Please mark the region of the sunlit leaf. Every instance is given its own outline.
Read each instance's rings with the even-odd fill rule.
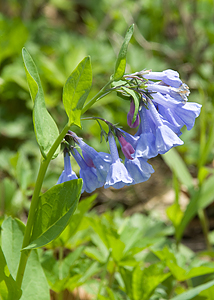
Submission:
[[[81,127],[80,119],[81,115],[81,111],[89,93],[92,83],[92,71],[90,57],[85,57],[71,74],[67,80],[64,87],[63,92],[63,102],[67,116],[68,114],[70,124],[74,124]]]
[[[188,189],[189,190],[193,189],[193,179],[187,167],[182,159],[178,153],[173,147],[171,150],[166,153],[162,155],[163,158],[166,163],[175,174],[182,184],[184,184]]]
[[[10,217],[6,218],[8,219],[5,219],[2,225],[2,234],[1,232],[2,240],[2,249],[4,253],[4,255],[6,259],[9,270],[14,279],[16,278],[20,257],[21,244],[20,242],[23,238],[23,233],[25,229],[25,226],[20,220],[16,219],[15,220]]]
[[[214,280],[211,281],[206,283],[198,286],[194,288],[175,297],[171,298],[171,300],[188,300],[192,299],[196,296],[201,292],[209,288],[214,285]]]
[[[0,248],[0,299],[3,300],[16,300],[20,299],[22,293],[20,287],[19,289],[15,281],[11,275],[9,270],[3,253],[1,247]]]
[[[35,300],[50,300],[49,287],[48,283],[43,270],[41,266],[37,250],[36,250],[31,251],[31,252],[27,262],[22,285],[23,294],[20,300],[30,300],[28,299]]]
[[[113,78],[115,81],[120,80],[123,75],[124,75],[126,66],[126,57],[127,53],[128,45],[133,34],[134,28],[134,24],[132,24],[129,28],[125,36],[125,38],[120,50],[118,57],[116,62],[115,69],[113,76]]]
[[[159,263],[151,265],[149,267],[142,270],[141,270],[140,266],[136,267],[133,273],[132,283],[133,299],[136,300],[148,300],[152,294],[152,293],[156,287],[168,277],[170,276],[170,273],[164,273],[164,269],[165,267],[162,263]]]
[[[183,217],[176,231],[176,236],[178,240],[180,240],[185,229],[187,225],[197,213],[199,209],[203,209],[205,208],[213,202],[214,198],[213,188],[214,184],[214,175],[212,175],[205,181],[204,182],[200,189],[194,193],[187,207]]]
[[[24,249],[31,249],[41,247],[49,243],[53,240],[64,230],[68,223],[71,216],[75,210],[77,206],[78,201],[81,194],[82,184],[82,179],[77,179],[69,181],[56,185],[49,190],[41,196],[37,210],[31,239],[31,243]]]
[[[50,300],[49,287],[47,281],[40,263],[38,255],[37,250],[33,250],[30,254],[27,262],[26,267],[24,274],[22,286],[22,293],[21,300],[29,300],[27,299],[36,300],[40,299],[43,300]],[[10,217],[4,221],[3,226],[3,231],[2,242],[4,251],[6,254],[5,258],[9,263],[8,267],[12,270],[13,276],[16,275],[20,256],[20,250],[22,246],[24,234],[25,227],[23,223],[19,220],[15,220]],[[9,290],[9,296],[11,293],[11,298],[5,298],[5,300],[14,300],[19,299],[20,292],[17,288],[12,277],[9,272],[9,270],[6,265],[3,269],[4,264],[1,260],[1,252],[0,254],[0,292],[1,290],[1,285],[5,287],[4,280],[6,280],[2,276],[1,271],[6,272],[7,280],[12,283]],[[2,283],[1,281],[1,276],[3,279]],[[14,294],[16,290],[17,294]]]
[[[59,133],[57,126],[55,122],[47,110],[45,104],[44,94],[38,72],[35,64],[30,55],[24,47],[22,53],[28,83],[32,100],[34,101],[33,116],[34,128],[37,141],[39,145],[42,155],[45,157],[56,139],[58,137]],[[55,157],[57,156],[59,151],[59,146],[54,156]]]

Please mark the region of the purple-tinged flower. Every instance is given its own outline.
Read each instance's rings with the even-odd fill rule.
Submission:
[[[188,86],[184,83],[179,87],[177,88],[169,86],[166,86],[159,83],[148,83],[147,85],[146,83],[146,88],[148,91],[148,92],[152,93],[152,97],[158,92],[164,95],[168,95],[172,97],[173,99],[181,102],[184,103],[188,101],[188,97],[190,93],[189,90]]]
[[[96,189],[97,188],[101,187],[103,184],[98,179],[97,174],[95,168],[91,167],[89,167],[83,158],[75,148],[74,147],[71,151],[71,153],[77,162],[80,167],[80,178],[84,179],[83,180],[83,183],[82,192],[85,191],[89,193],[90,193]]]
[[[142,157],[134,157],[134,159],[130,160],[125,159],[125,165],[127,169],[133,180],[132,184],[135,184],[140,183],[146,181],[150,178],[151,174],[154,173],[154,170],[152,166]]]
[[[155,129],[155,146],[159,154],[163,154],[165,153],[173,147],[184,144],[183,143],[183,141],[166,125],[164,125],[161,119],[157,110],[152,102],[148,102],[148,108],[149,108],[148,112],[153,120],[156,128]]]
[[[113,134],[110,132],[108,136],[112,160],[112,164],[111,164],[107,175],[106,182],[103,188],[114,187],[115,189],[119,189],[126,185],[130,185],[133,181],[126,168],[123,163],[121,163],[118,152],[116,143]]]
[[[93,162],[93,161],[90,156],[86,151],[82,150],[82,154],[85,161],[89,167],[94,167],[95,169],[95,166]]]
[[[148,103],[148,110],[144,105],[140,112],[141,120],[140,129],[137,134],[141,134],[140,135],[136,149],[135,157],[142,157],[147,159],[153,157],[157,156],[159,154],[164,154],[173,147],[183,144],[183,141],[179,139],[179,138],[172,130],[172,129],[163,122],[158,112],[153,103],[150,100]]]
[[[136,120],[132,123],[135,110],[135,106],[133,98],[130,103],[130,109],[127,115],[127,122],[128,126],[132,128],[136,128],[139,124],[139,116],[137,113]]]
[[[139,137],[140,136],[136,135],[134,136],[121,129],[122,128],[117,128],[117,132],[118,130],[123,136],[128,143],[131,144],[134,149],[136,149]]]
[[[126,158],[131,159],[133,159],[132,154],[134,154],[135,151],[131,144],[127,142],[123,136],[124,135],[118,135],[118,139],[121,145],[121,149]]]
[[[158,103],[158,111],[161,116],[170,123],[174,126],[178,128],[180,130],[185,124],[187,128],[189,130],[191,130],[194,125],[195,121],[195,119],[199,116],[201,108],[201,105],[197,103],[192,102],[188,102],[183,105],[179,105],[172,101],[166,101],[164,102],[163,96],[158,93],[157,94],[154,98],[154,102]]]
[[[76,140],[82,151],[84,157],[87,156],[86,162],[89,163],[89,166],[93,164],[94,165],[96,169],[96,173],[98,177],[98,179],[102,184],[103,185],[105,183],[107,174],[108,173],[111,162],[111,155],[107,153],[102,152],[98,152],[93,148],[86,144],[82,139],[78,138]]]
[[[178,88],[182,83],[182,82],[179,77],[179,73],[176,71],[169,69],[161,72],[150,72],[146,74],[143,75],[144,78],[149,79],[155,80],[159,80],[163,81],[166,85],[168,85],[172,87]]]
[[[158,150],[155,143],[155,135],[156,127],[154,123],[150,117],[148,110],[145,106],[142,106],[142,107],[139,113],[140,113],[141,122],[137,133],[136,134],[139,138],[137,142],[136,150],[135,155],[137,157],[142,157],[146,159],[148,159],[154,157],[158,155]]]
[[[64,169],[57,182],[57,184],[58,184],[75,179],[79,179],[78,178],[74,171],[72,171],[70,159],[70,157],[67,151],[65,151],[64,154]]]

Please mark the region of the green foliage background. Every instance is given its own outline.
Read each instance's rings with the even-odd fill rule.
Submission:
[[[189,173],[196,179],[198,188],[202,187],[209,194],[200,209],[211,203],[214,197],[212,190],[213,183],[212,179],[207,183],[206,179],[213,174],[214,136],[214,63],[214,6],[211,0],[172,1],[166,0],[116,0],[75,0],[51,0],[47,1],[39,0],[10,0],[1,2],[0,21],[0,198],[0,215],[2,222],[5,215],[11,215],[25,221],[38,169],[40,156],[33,130],[32,115],[32,101],[30,97],[21,52],[22,47],[26,47],[34,59],[38,69],[45,95],[46,106],[61,130],[67,119],[62,103],[62,90],[67,78],[85,56],[90,55],[93,73],[93,82],[90,98],[107,82],[114,69],[115,59],[118,54],[127,28],[133,23],[135,24],[134,34],[130,42],[127,58],[127,72],[134,72],[144,69],[159,71],[170,68],[178,71],[183,81],[189,85],[191,93],[188,100],[203,104],[201,115],[196,121],[195,127],[189,132],[184,128],[182,138],[185,144],[178,148],[186,169],[182,169],[182,163],[173,163],[175,156],[163,158],[174,172],[174,186],[178,196],[181,183],[187,186],[189,197],[194,196],[191,192],[192,182],[188,186]],[[145,243],[141,245],[125,245],[128,238],[121,237],[120,227],[122,220],[121,211],[102,215],[102,220],[97,222],[97,228],[103,228],[109,231],[108,241],[105,241],[101,231],[89,234],[86,224],[92,226],[93,216],[88,216],[81,225],[76,238],[67,233],[50,246],[49,250],[42,257],[43,265],[51,287],[58,293],[68,286],[73,287],[86,283],[89,277],[100,271],[100,264],[108,267],[109,275],[114,274],[114,265],[108,257],[112,250],[112,256],[123,277],[125,284],[124,290],[131,299],[143,299],[138,289],[139,283],[136,278],[144,278],[137,266],[141,258],[131,260],[131,256],[149,245]],[[126,116],[130,105],[118,98],[116,94],[112,93],[94,106],[86,114],[102,117],[113,123],[118,123],[126,130],[131,132],[126,123]],[[84,121],[83,131],[77,128],[76,132],[95,148],[100,151],[107,151],[105,143],[100,143],[100,129],[95,122]],[[58,264],[51,250],[62,246],[77,251],[67,258],[69,266],[73,266],[73,255],[81,258],[72,270],[63,266],[60,274],[56,275],[51,268]],[[44,192],[55,184],[62,170],[62,157],[58,156],[51,164],[45,179],[43,190]],[[175,232],[178,219],[173,218],[174,212],[179,216],[180,208],[175,205],[167,213],[175,228],[169,227],[169,233],[163,230],[151,237],[155,239]],[[183,271],[177,268],[173,275],[178,281],[187,280],[189,270]],[[154,248],[152,262],[158,262],[156,256],[165,262],[168,250],[160,254]],[[136,267],[135,272],[130,274],[121,262],[125,256],[125,263]],[[189,259],[195,256],[184,248],[181,255],[185,256],[187,251]],[[168,295],[175,296],[166,284],[164,292]],[[143,227],[149,222],[134,216]],[[162,269],[155,265],[153,273],[160,274]],[[78,246],[89,241],[91,242],[84,250]],[[176,292],[178,294],[185,290],[178,284]],[[157,284],[169,279],[158,277]],[[126,283],[128,277],[134,286],[130,287]],[[113,300],[111,289],[105,291]],[[68,227],[75,231],[75,226],[72,222]],[[196,212],[197,196],[194,207],[192,211]],[[111,249],[113,244],[118,246],[117,250]],[[104,257],[99,256],[99,246]],[[74,161],[74,170],[79,171]],[[172,258],[175,265],[178,258]],[[80,208],[81,219],[84,214]],[[84,268],[80,265],[84,260]],[[84,278],[78,274],[86,274]],[[107,204],[106,209],[113,205]]]

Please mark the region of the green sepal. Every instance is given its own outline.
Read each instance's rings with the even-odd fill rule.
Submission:
[[[124,87],[122,87],[123,90],[132,97],[133,100],[135,105],[135,109],[132,121],[132,125],[136,120],[139,109],[140,97],[140,95],[138,93],[131,89]]]

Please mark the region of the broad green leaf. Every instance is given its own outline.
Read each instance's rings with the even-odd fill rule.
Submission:
[[[19,300],[50,300],[49,286],[43,270],[40,263],[38,255],[37,250],[36,250],[31,251],[31,252],[27,262],[22,285],[22,289],[23,293],[21,299]]]
[[[30,254],[27,262],[22,285],[22,293],[21,300],[49,300],[50,298],[49,291],[49,287],[45,276],[38,257],[37,250],[33,250]],[[11,260],[10,267],[13,271],[15,275],[17,271],[17,261],[20,254],[20,250],[22,246],[23,239],[24,233],[24,224],[21,223],[21,221],[8,218],[4,223],[4,232],[2,241],[4,245],[4,251],[7,251],[7,255],[6,259]],[[17,291],[17,299],[15,294],[10,298],[5,298],[8,300],[18,300],[19,290],[17,290],[15,285],[7,267],[3,268],[0,267],[0,292],[1,290],[1,284],[5,287],[4,281],[4,277],[1,283],[1,271],[8,271],[6,274],[11,283],[11,278],[13,284],[10,288],[10,294],[16,289]],[[0,266],[4,265],[1,261],[1,252],[0,255]],[[8,233],[9,237],[4,236]],[[11,238],[11,246],[9,244]],[[17,237],[14,236],[16,233]]]
[[[52,247],[63,246],[67,248],[70,248],[69,241],[75,234],[77,231],[84,217],[85,213],[89,211],[93,204],[93,201],[96,199],[97,195],[98,194],[94,194],[83,200],[78,204],[78,206],[69,223],[65,230],[61,233],[59,237],[52,242],[54,244],[51,246],[51,244],[50,243],[49,247]],[[73,244],[71,247],[73,248]]]
[[[68,114],[70,124],[74,124],[81,127],[80,116],[81,118],[81,111],[89,93],[92,83],[92,71],[90,57],[85,57],[71,74],[67,80],[64,87],[63,92],[63,102],[67,116]]]
[[[0,248],[0,299],[3,300],[16,300],[20,299],[22,293],[20,287],[19,289],[15,281],[11,275],[9,270],[3,253],[1,247]]]
[[[125,72],[126,64],[126,57],[127,53],[128,45],[133,34],[134,28],[134,24],[132,24],[129,28],[125,36],[125,38],[120,50],[118,57],[116,62],[115,69],[113,76],[113,79],[116,81],[121,79]]]
[[[22,247],[21,243],[20,242],[23,238],[23,234],[25,227],[25,226],[20,220],[16,219],[15,220],[10,217],[6,218],[8,219],[5,219],[2,225],[2,248],[10,273],[13,277],[15,280],[17,272],[20,258],[20,251]]]
[[[39,145],[43,157],[45,157],[56,139],[58,137],[59,133],[57,126],[55,122],[47,110],[45,104],[44,94],[38,72],[35,64],[30,55],[24,47],[22,53],[28,83],[32,100],[34,101],[33,116],[34,128],[37,141]],[[54,157],[58,156],[59,146],[55,153]]]
[[[170,276],[170,273],[164,273],[164,269],[165,267],[162,263],[159,263],[151,265],[149,267],[142,270],[141,270],[140,266],[136,267],[133,273],[132,283],[132,287],[133,299],[136,300],[149,300],[152,294],[156,287],[168,277]]]
[[[187,207],[183,217],[176,231],[176,236],[178,240],[180,240],[185,229],[187,225],[190,221],[197,213],[199,209],[203,209],[207,207],[209,204],[213,202],[214,198],[213,188],[214,184],[214,175],[212,175],[206,180],[198,191],[194,193]]]
[[[40,197],[39,204],[37,210],[31,239],[31,243],[24,249],[32,249],[36,248],[41,247],[49,243],[53,240],[64,230],[68,223],[70,218],[75,210],[79,199],[81,194],[82,184],[82,179],[77,179],[69,181],[56,185],[49,190]]]
[[[193,179],[186,166],[184,162],[178,153],[173,147],[171,150],[166,153],[162,155],[162,157],[171,170],[175,173],[180,182],[185,185],[188,189],[189,190],[193,189]]]
[[[177,296],[172,298],[171,300],[188,300],[192,299],[196,296],[200,294],[199,293],[213,286],[214,284],[214,280],[213,280],[209,282],[198,286],[194,288],[192,288],[192,289]]]
[[[121,88],[127,92],[125,93],[128,93],[131,97],[132,95],[133,102],[134,100],[135,108],[135,109],[133,117],[132,124],[136,121],[137,116],[139,108],[139,103],[140,101],[139,96],[140,98],[139,94],[132,90],[128,88],[124,87]]]

